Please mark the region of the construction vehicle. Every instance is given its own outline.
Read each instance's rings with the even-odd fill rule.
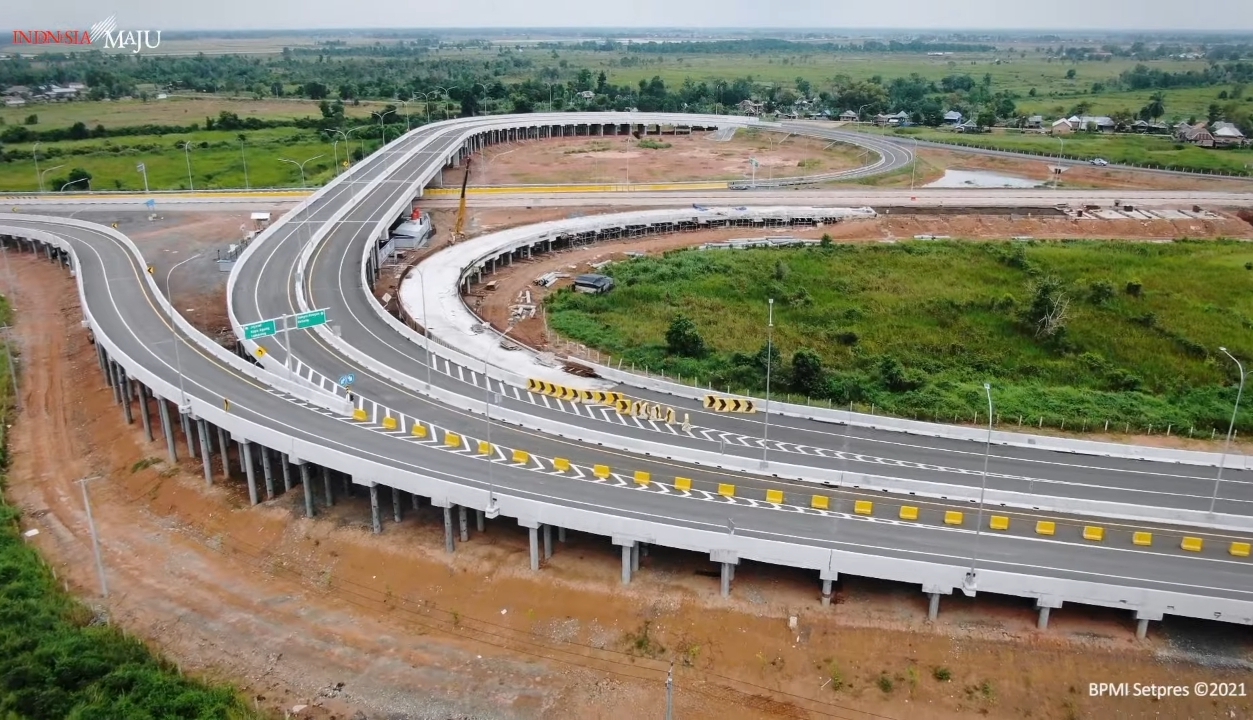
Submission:
[[[455,224],[452,234],[452,242],[457,243],[464,239],[464,227],[466,212],[466,192],[471,169],[471,159],[467,158],[466,163],[466,169],[461,190],[459,206]]]

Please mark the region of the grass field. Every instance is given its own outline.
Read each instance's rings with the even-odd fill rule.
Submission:
[[[235,131],[204,131],[176,135],[124,137],[60,142],[41,146],[39,165],[44,174],[45,189],[50,190],[53,179],[66,177],[72,168],[82,168],[92,174],[91,188],[95,190],[144,190],[143,177],[136,169],[137,163],[145,162],[150,190],[188,189],[187,160],[181,146],[184,141],[192,141],[190,156],[195,189],[243,188],[245,157],[250,187],[300,187],[300,173],[296,167],[278,158],[302,161],[320,154],[325,156],[305,165],[306,183],[311,186],[320,185],[333,177],[335,153],[344,162],[345,150],[343,141],[336,148],[315,133],[294,128],[276,128],[243,132],[247,140],[242,151]],[[23,192],[36,190],[38,186],[33,160],[0,163],[0,192]],[[379,146],[377,139],[366,141],[366,153],[371,152]],[[354,137],[352,141],[353,153],[359,156],[361,142]],[[30,143],[9,147],[30,150]]]
[[[1066,157],[1076,159],[1105,158],[1108,162],[1204,172],[1219,172],[1238,175],[1253,173],[1253,149],[1207,149],[1159,136],[1124,134],[1077,133],[1062,137],[1014,132],[997,132],[978,134],[965,134],[926,128],[901,128],[892,130],[870,129],[865,131],[900,137],[908,137],[975,147],[990,148],[1052,156],[1064,152]]]
[[[39,122],[30,128],[34,130],[68,127],[81,120],[91,129],[100,124],[110,128],[151,124],[177,125],[186,126],[197,122],[203,128],[205,117],[217,118],[221,111],[234,112],[242,118],[283,119],[309,117],[321,117],[318,102],[294,99],[275,99],[259,100],[210,97],[172,97],[165,100],[80,101],[56,103],[34,103],[22,108],[0,108],[0,117],[9,125],[23,124],[26,117],[32,114],[37,115]],[[380,104],[371,105],[363,102],[360,106],[345,105],[345,116],[357,118],[369,118],[369,112]]]
[[[836,245],[830,248],[736,251],[685,251],[609,265],[619,287],[603,297],[562,291],[550,301],[549,324],[560,333],[640,367],[758,394],[764,389],[767,298],[775,298],[774,341],[786,364],[803,347],[817,352],[827,371],[819,381],[795,374],[795,368],[776,369],[773,388],[843,405],[852,402],[908,417],[970,418],[982,405],[982,382],[991,382],[1001,417],[1073,427],[1112,423],[1175,430],[1225,428],[1234,398],[1235,367],[1216,350],[1224,345],[1241,358],[1253,357],[1253,245],[1231,241],[1183,242],[1168,244],[1075,241],[1043,243],[906,242],[894,245]],[[1038,339],[1024,315],[1033,303],[1033,281],[1049,275],[1061,279],[1070,302],[1069,321],[1059,338]],[[692,319],[710,351],[701,358],[667,354],[666,330],[678,313]],[[1253,410],[1241,412],[1241,428],[1253,432]],[[1093,300],[1094,284],[1105,282],[1108,299]],[[1127,293],[1129,282],[1142,286],[1138,296]]]

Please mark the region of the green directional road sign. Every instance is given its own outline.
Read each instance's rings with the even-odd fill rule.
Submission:
[[[325,324],[327,321],[327,315],[325,308],[295,315],[296,323],[296,329],[303,329]]]
[[[274,319],[270,319],[259,322],[250,324],[244,326],[245,339],[252,340],[263,337],[272,336],[277,333],[277,321]]]

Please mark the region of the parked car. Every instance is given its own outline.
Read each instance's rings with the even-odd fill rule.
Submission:
[[[1097,166],[1108,166],[1109,162],[1102,158],[1096,158],[1090,161],[1092,165]]]

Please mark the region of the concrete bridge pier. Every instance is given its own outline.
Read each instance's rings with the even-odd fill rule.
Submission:
[[[250,504],[255,506],[259,502],[258,493],[258,489],[256,481],[253,455],[251,449],[251,442],[246,440],[238,442],[239,456],[244,467],[249,494]]]
[[[454,526],[453,522],[452,509],[450,504],[446,504],[443,508],[445,531],[445,538],[446,550],[449,554],[455,552],[455,545]]]
[[[1136,637],[1141,640],[1146,639],[1150,620],[1159,621],[1163,619],[1163,613],[1143,610],[1136,611],[1137,626],[1136,633]]]
[[[475,514],[476,530],[481,533],[485,532],[485,512],[482,510],[475,510]]]
[[[195,439],[196,434],[192,430],[192,423],[187,413],[183,413],[181,409],[179,411],[180,419],[189,455],[193,459],[198,458],[197,453]]]
[[[559,543],[566,543],[566,528],[559,526],[558,529],[558,535],[557,539]]]
[[[120,368],[115,361],[110,360],[109,383],[113,391],[115,403],[120,405],[122,401],[120,375]]]
[[[219,443],[218,444],[220,450],[222,475],[224,479],[230,479],[229,450],[229,443],[226,432],[224,428],[219,427],[217,431]]]
[[[285,453],[280,453],[280,460],[283,472],[284,491],[286,492],[290,491],[292,486],[291,481],[290,465],[289,456]]]
[[[1037,599],[1036,606],[1038,610],[1037,629],[1042,631],[1047,629],[1050,617],[1051,609],[1056,609],[1062,606],[1061,600],[1049,597],[1042,597]]]
[[[838,580],[838,573],[830,570],[822,570],[820,576],[822,587],[821,603],[823,607],[828,607],[831,605],[833,590],[833,583]]]
[[[122,403],[125,421],[128,425],[133,423],[133,416],[131,406],[131,400],[133,396],[133,389],[130,379],[126,374],[119,364],[118,368],[119,380],[119,386],[121,390]]]
[[[520,525],[529,529],[530,570],[537,572],[540,568],[539,539],[538,535],[539,527],[539,523],[532,523],[528,525],[525,521],[519,520]]]
[[[380,512],[379,493],[377,485],[372,482],[369,486],[369,492],[371,509],[372,529],[374,534],[380,534],[382,530],[382,524]]]
[[[311,482],[311,475],[308,463],[302,460],[292,458],[292,462],[296,464],[299,468],[305,503],[306,513],[306,518],[313,518],[315,515],[315,506]]]
[[[399,524],[402,520],[401,492],[398,488],[392,487],[392,501],[394,521]]]
[[[553,554],[552,526],[548,524],[543,524],[543,541],[544,561],[550,560]]]
[[[261,446],[260,451],[263,475],[265,484],[266,500],[272,500],[275,493],[275,487],[271,459],[271,452],[267,447]]]
[[[213,477],[211,461],[211,445],[210,445],[208,424],[206,420],[202,418],[196,420],[199,427],[199,433],[201,453],[205,478],[207,484],[211,486],[213,483]]]
[[[148,398],[148,392],[146,386],[136,380],[135,385],[142,424],[148,442],[154,441]]]
[[[176,463],[178,458],[170,413],[167,401],[163,398],[157,398],[159,415],[162,425],[162,432],[166,441],[168,457],[171,463]]]
[[[464,543],[469,541],[469,532],[467,510],[464,506],[458,506],[458,518],[460,534],[460,540]]]
[[[738,564],[738,556],[735,551],[727,550],[715,550],[710,555],[711,561],[721,564],[721,593],[722,597],[729,597],[736,567]]]
[[[324,466],[320,468],[323,481],[326,499],[326,504],[328,508],[334,505],[334,499],[330,469]]]

